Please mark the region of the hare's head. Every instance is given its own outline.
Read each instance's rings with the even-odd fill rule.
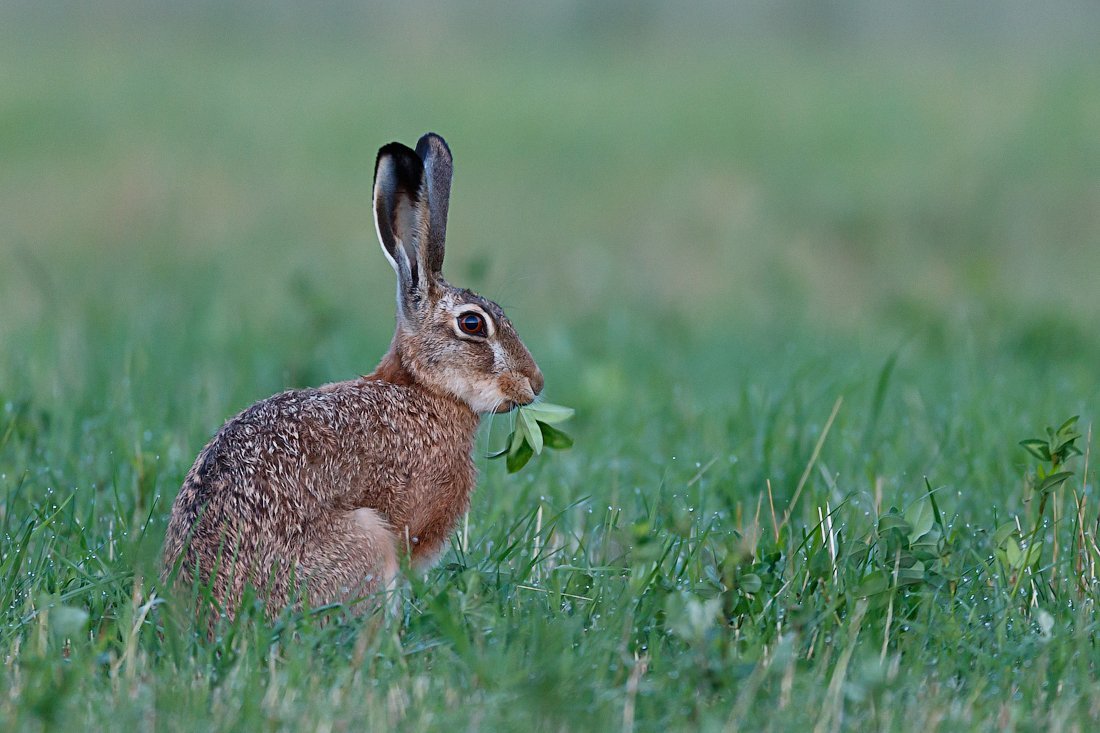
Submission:
[[[376,163],[373,196],[375,225],[382,248],[397,276],[397,326],[393,344],[403,368],[419,384],[457,397],[478,412],[501,412],[532,402],[543,386],[542,374],[500,306],[470,291],[449,285],[442,276],[449,198],[453,167],[449,148],[440,136],[430,133],[422,137],[414,150],[394,141],[380,149]]]

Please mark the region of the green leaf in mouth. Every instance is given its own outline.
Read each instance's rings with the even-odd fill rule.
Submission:
[[[541,455],[544,448],[563,450],[572,447],[574,443],[573,438],[560,429],[553,427],[550,423],[561,423],[574,415],[574,409],[547,403],[539,403],[518,408],[513,430],[508,439],[507,446],[488,455],[489,460],[506,457],[506,466],[509,473],[514,473],[522,469],[534,455]]]

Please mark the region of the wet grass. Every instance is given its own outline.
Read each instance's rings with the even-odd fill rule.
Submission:
[[[440,47],[395,66],[392,42],[288,33],[248,34],[231,25],[223,37],[204,25],[149,38],[120,28],[44,33],[3,45],[0,84],[0,536],[0,725],[11,730],[123,727],[138,729],[787,730],[1087,729],[1099,713],[1095,445],[1100,253],[1097,187],[1100,68],[1092,57],[905,56],[881,49],[815,52],[659,44],[643,48],[465,43],[443,34]],[[211,640],[177,621],[177,605],[154,581],[168,507],[194,456],[225,417],[271,392],[365,373],[385,348],[392,322],[392,276],[373,239],[367,205],[374,151],[390,138],[411,141],[427,128],[446,134],[457,156],[447,275],[503,302],[547,375],[547,399],[576,407],[575,446],[512,475],[485,459],[472,511],[438,568],[407,580],[399,621],[345,619],[337,607],[260,623],[248,610]],[[1041,462],[1018,444],[1077,414],[1082,453],[1057,466],[1073,474],[1041,498]],[[509,426],[487,421],[480,451],[499,446]]]

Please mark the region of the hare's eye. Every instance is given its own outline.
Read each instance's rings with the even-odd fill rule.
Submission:
[[[486,325],[484,317],[477,313],[473,312],[466,312],[458,316],[458,325],[460,330],[466,334],[475,336],[486,337],[487,333]]]

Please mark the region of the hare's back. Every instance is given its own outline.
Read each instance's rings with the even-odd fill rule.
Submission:
[[[169,527],[169,536],[182,532],[200,535],[207,529],[229,530],[233,525],[265,523],[269,520],[295,521],[318,510],[310,499],[310,487],[302,483],[316,481],[309,468],[325,464],[317,459],[337,431],[335,415],[338,411],[331,394],[323,390],[309,389],[284,392],[256,403],[225,423],[198,455],[175,500]]]

